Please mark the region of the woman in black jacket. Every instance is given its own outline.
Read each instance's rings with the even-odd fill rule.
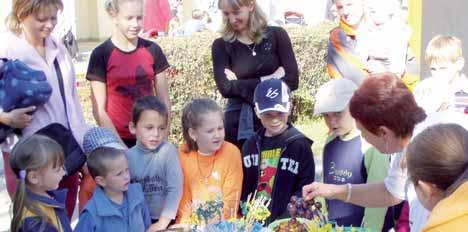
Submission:
[[[226,140],[235,144],[241,149],[245,140],[252,136],[261,125],[253,110],[253,103],[252,99],[255,88],[261,81],[273,78],[281,79],[293,90],[297,89],[299,81],[298,74],[298,67],[289,36],[285,30],[279,27],[267,26],[267,19],[255,0],[219,0],[218,5],[223,15],[223,23],[222,36],[214,41],[212,47],[212,53],[214,76],[217,87],[223,97],[228,99],[225,111],[225,120]]]

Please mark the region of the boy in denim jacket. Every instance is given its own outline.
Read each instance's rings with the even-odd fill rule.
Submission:
[[[88,168],[98,187],[94,191],[93,196],[82,211],[77,225],[74,231],[110,231],[114,232],[125,231],[146,231],[151,225],[149,210],[144,197],[140,184],[130,184],[130,176],[128,168],[128,162],[125,155],[124,147],[114,133],[104,128],[95,128],[86,134],[84,140],[84,146],[86,151],[90,151],[87,162]]]

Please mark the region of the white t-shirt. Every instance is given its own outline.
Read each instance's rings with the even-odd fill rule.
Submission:
[[[426,223],[430,212],[424,208],[417,198],[413,184],[409,181],[407,171],[406,169],[402,169],[400,164],[403,154],[401,153],[397,153],[392,155],[389,173],[384,182],[388,191],[396,198],[408,201],[410,210],[409,217],[411,231],[417,232],[421,231],[423,227]],[[437,112],[429,114],[425,120],[417,125],[413,132],[413,138],[429,126],[442,123],[453,123],[461,125],[468,130],[468,117],[464,114],[452,112]]]

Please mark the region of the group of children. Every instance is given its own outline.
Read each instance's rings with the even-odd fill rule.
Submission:
[[[143,97],[137,100],[132,109],[132,120],[129,125],[130,131],[136,135],[137,144],[128,151],[114,132],[101,127],[93,128],[86,133],[83,144],[85,151],[88,155],[87,166],[98,187],[94,191],[91,198],[80,213],[80,219],[74,231],[129,231],[155,231],[165,229],[172,223],[189,224],[195,209],[205,202],[215,200],[223,202],[223,218],[237,218],[240,201],[245,201],[248,195],[256,191],[271,198],[271,221],[286,214],[286,207],[291,195],[301,196],[302,186],[313,181],[315,174],[315,166],[311,150],[311,141],[288,122],[291,106],[291,94],[286,84],[279,80],[269,80],[258,84],[255,94],[256,111],[264,126],[255,137],[247,141],[242,154],[237,147],[224,140],[224,127],[222,109],[211,99],[196,99],[186,105],[183,111],[182,120],[184,143],[178,150],[165,140],[164,136],[168,121],[165,105],[154,96]],[[71,227],[59,197],[54,193],[63,174],[63,153],[54,141],[40,135],[34,135],[21,140],[13,151],[10,160],[11,167],[22,183],[15,198],[13,226],[29,231],[45,226],[60,228],[65,231],[71,231]]]
[[[137,144],[128,151],[114,132],[104,128],[92,128],[85,136],[83,146],[88,155],[87,166],[98,187],[82,211],[75,231],[128,231],[128,227],[136,231],[154,231],[167,228],[171,224],[189,224],[194,208],[207,201],[219,199],[224,203],[223,218],[232,218],[237,216],[240,201],[245,201],[248,195],[256,191],[271,199],[269,222],[287,215],[287,205],[291,196],[300,196],[303,185],[314,181],[315,165],[311,148],[312,141],[296,129],[288,120],[291,110],[291,92],[282,80],[273,79],[259,83],[254,94],[255,111],[263,126],[256,135],[246,141],[241,151],[235,146],[224,140],[224,126],[221,106],[209,99],[196,99],[186,105],[183,111],[182,120],[184,143],[178,150],[164,139],[168,123],[168,112],[166,106],[157,97],[149,96],[138,99],[132,109],[132,118],[128,130],[137,137]],[[14,216],[11,224],[13,231],[60,228],[64,231],[71,231],[71,226],[63,205],[65,191],[56,191],[59,182],[64,175],[62,150],[56,142],[44,136],[34,135],[21,140],[15,147],[10,157],[10,164],[19,181],[14,204]],[[363,140],[349,111],[348,104],[357,86],[349,79],[333,79],[321,86],[317,92],[314,113],[322,115],[331,133],[323,151],[324,182],[341,184],[346,183],[356,184],[382,180],[386,175],[389,161]],[[431,41],[427,50],[427,58],[433,75],[416,88],[416,99],[419,92],[429,95],[438,89],[419,90],[425,82],[444,77],[451,87],[449,93],[454,101],[444,101],[444,110],[466,111],[466,84],[467,78],[460,73],[463,63],[460,42],[457,38],[438,36]],[[335,200],[327,200],[329,218],[341,225],[364,225],[374,228],[382,228],[386,209],[366,209]],[[444,74],[436,75],[438,70],[445,70]],[[448,52],[454,49],[460,53]]]

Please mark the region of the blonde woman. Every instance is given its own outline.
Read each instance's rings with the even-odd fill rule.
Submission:
[[[33,69],[43,71],[52,89],[52,94],[49,99],[44,105],[19,109],[0,113],[0,123],[15,128],[21,128],[23,137],[28,137],[54,123],[58,123],[69,129],[77,143],[81,146],[84,134],[89,127],[85,123],[76,88],[76,80],[72,60],[65,47],[51,35],[57,23],[57,13],[63,9],[63,4],[61,0],[39,0],[35,1],[25,0],[13,0],[11,12],[7,22],[8,31],[0,35],[1,40],[0,47],[0,57],[20,60]],[[60,183],[59,189],[68,189],[67,198],[65,203],[69,218],[71,218],[76,202],[79,181],[78,174],[69,169],[67,174]],[[5,152],[3,154],[7,187],[11,197],[15,197],[14,192],[16,185],[14,175],[7,162],[9,154]],[[4,143],[2,149],[8,150],[13,144]],[[72,163],[77,160],[66,159],[65,165],[67,169],[67,163]]]
[[[253,112],[253,93],[258,83],[271,78],[282,79],[292,91],[298,88],[298,67],[289,37],[286,31],[279,27],[267,26],[267,19],[255,0],[219,0],[218,6],[223,16],[223,27],[221,31],[222,36],[214,41],[212,47],[212,53],[214,76],[217,87],[223,97],[228,99],[225,115],[226,140],[241,148],[244,141],[254,134],[254,132],[262,125]]]

